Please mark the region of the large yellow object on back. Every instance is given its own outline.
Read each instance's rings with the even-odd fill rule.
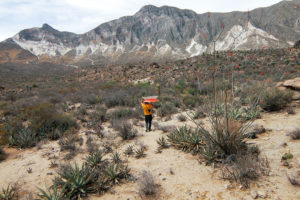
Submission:
[[[147,115],[152,115],[152,111],[153,105],[149,104],[141,103],[142,106],[144,110],[144,114]]]

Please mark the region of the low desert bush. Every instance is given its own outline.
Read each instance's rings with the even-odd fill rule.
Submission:
[[[294,95],[290,92],[278,90],[277,88],[270,88],[263,92],[263,93],[261,97],[261,102],[260,104],[261,108],[265,110],[266,111],[277,111],[283,108],[289,103],[292,101],[292,95]]]
[[[299,128],[292,131],[288,134],[292,140],[299,140],[300,138],[300,129]]]
[[[270,170],[269,167],[269,162],[267,158],[260,158],[256,155],[247,154],[241,155],[238,155],[237,156],[233,155],[231,160],[222,168],[222,175],[223,179],[229,180],[231,181],[235,181],[241,184],[247,189],[250,185],[250,181],[255,180],[262,175],[269,175]]]
[[[158,109],[158,115],[162,117],[172,114],[176,113],[177,111],[177,110],[174,104],[170,102],[164,102]]]
[[[125,121],[119,120],[113,120],[112,122],[112,126],[117,132],[118,130],[118,135],[124,140],[129,140],[135,138],[137,134],[137,130],[129,123]]]
[[[177,119],[181,122],[187,121],[186,120],[186,116],[182,114],[181,114],[177,116]]]
[[[132,117],[134,113],[133,109],[129,108],[121,108],[117,110],[116,110],[111,113],[111,118],[114,119],[123,119]]]
[[[188,107],[193,108],[201,103],[201,99],[200,98],[195,96],[188,95],[184,97],[183,98],[183,104]]]
[[[157,183],[156,185],[154,177],[151,172],[147,171],[143,171],[138,181],[138,188],[140,195],[144,196],[148,196],[155,195],[157,192]]]

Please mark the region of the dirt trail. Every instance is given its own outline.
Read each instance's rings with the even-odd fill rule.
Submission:
[[[119,144],[118,152],[122,153],[127,146],[131,144],[137,146],[136,143],[141,142],[147,146],[146,154],[145,158],[137,159],[133,157],[127,157],[122,154],[122,158],[126,160],[130,168],[133,175],[138,178],[139,174],[144,170],[148,170],[152,172],[160,186],[160,194],[153,199],[170,199],[174,200],[191,199],[252,199],[251,195],[251,191],[261,191],[267,195],[266,199],[283,200],[289,200],[300,199],[300,193],[299,188],[292,186],[286,177],[286,173],[290,173],[294,170],[300,169],[300,141],[291,141],[286,134],[289,131],[300,126],[300,109],[298,108],[295,115],[289,115],[282,113],[263,114],[261,119],[256,120],[255,123],[263,125],[268,129],[272,129],[272,131],[259,135],[257,139],[247,141],[255,143],[260,147],[262,154],[266,155],[270,161],[271,169],[271,173],[269,177],[264,177],[252,184],[250,189],[240,189],[239,185],[233,184],[220,178],[220,169],[207,166],[203,163],[199,164],[197,157],[172,148],[162,150],[162,153],[156,153],[157,147],[156,139],[166,134],[159,130],[146,133],[143,126],[137,126],[139,135],[135,141],[123,142]],[[35,148],[27,150],[10,150],[10,157],[6,160],[0,163],[0,186],[5,186],[10,183],[18,181],[24,194],[20,199],[26,199],[26,195],[31,191],[36,192],[38,187],[44,187],[45,183],[49,186],[56,173],[56,169],[49,168],[51,162],[48,158],[54,155],[59,158],[56,162],[58,163],[63,162],[61,157],[65,154],[60,152],[58,142],[48,142],[39,150]],[[93,195],[88,199],[102,199],[106,200],[125,199],[141,199],[138,190],[137,182],[130,182],[115,186],[112,190],[101,196]],[[291,169],[284,167],[281,162],[281,156],[289,150],[295,157],[290,162]],[[159,119],[153,119],[161,125],[169,125],[180,126],[190,122],[179,122],[174,115],[171,121],[163,122]],[[79,164],[86,154],[86,151],[78,154],[75,160]],[[84,133],[86,129],[82,129],[79,134],[86,139]],[[285,142],[288,143],[286,147],[280,145]],[[32,168],[32,173],[27,172],[28,168]],[[138,123],[144,125],[143,120]],[[109,129],[106,126],[107,135]],[[72,160],[71,163],[76,162]],[[170,171],[174,172],[172,175]]]

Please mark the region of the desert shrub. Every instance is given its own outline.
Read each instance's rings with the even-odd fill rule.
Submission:
[[[263,93],[261,97],[262,102],[260,104],[261,108],[267,111],[275,111],[279,110],[283,108],[289,103],[292,101],[292,95],[294,95],[290,92],[283,91],[279,90],[276,88],[272,88],[268,89],[264,92]]]
[[[177,116],[177,119],[182,122],[186,121],[186,116],[182,114],[181,114]]]
[[[300,128],[296,129],[290,132],[289,135],[292,140],[299,140],[300,138],[300,129],[298,129]]]
[[[11,117],[6,119],[6,139],[1,136],[1,140],[5,140],[12,146],[17,146],[23,148],[35,146],[35,144],[44,138],[48,138],[54,140],[58,139],[66,132],[71,130],[76,130],[77,126],[76,122],[68,116],[58,113],[55,109],[53,105],[44,103],[36,106],[28,106],[21,110],[18,117]],[[23,126],[23,121],[27,121],[29,125],[26,127]]]
[[[175,127],[171,125],[160,125],[156,128],[158,129],[164,132],[164,133],[172,131],[176,128]]]
[[[192,108],[196,106],[196,105],[201,103],[201,102],[200,98],[195,96],[187,95],[188,96],[183,97],[183,101],[184,105],[188,107],[192,107]]]
[[[60,139],[58,143],[59,143],[61,150],[62,151],[73,151],[73,153],[76,149],[76,143],[77,139],[76,136],[71,135],[67,135],[67,136]]]
[[[143,195],[149,196],[150,195],[155,195],[157,192],[157,183],[156,185],[154,177],[151,172],[147,171],[143,171],[138,181],[138,189],[140,194]]]
[[[4,160],[6,158],[6,154],[4,150],[3,150],[1,146],[0,147],[0,161]]]
[[[89,95],[82,101],[85,103],[91,105],[93,105],[101,103],[102,100],[99,96],[95,95]]]
[[[177,110],[174,105],[174,104],[170,102],[166,102],[162,104],[158,109],[158,115],[162,117],[172,114],[176,113],[177,111]]]
[[[132,107],[135,106],[137,97],[136,99],[137,92],[134,88],[130,88],[126,90],[125,89],[114,91],[108,92],[104,98],[103,99],[104,104],[109,108],[115,107],[118,106],[128,106]]]
[[[35,146],[36,142],[37,144],[38,139],[34,133],[28,128],[22,127],[23,128],[15,129],[10,129],[10,131],[8,133],[8,137],[9,137],[8,141],[10,146],[16,146],[22,148],[27,148]]]
[[[118,135],[124,140],[128,140],[132,139],[137,136],[137,131],[130,123],[120,120],[113,120],[112,123],[113,128],[118,131]]]
[[[200,109],[196,109],[192,114],[192,118],[194,119],[198,119],[203,118],[206,116],[202,110]]]
[[[291,115],[295,114],[295,109],[294,111],[293,107],[290,106],[286,108],[286,110],[287,114]]]
[[[245,155],[238,155],[222,168],[222,176],[223,178],[228,180],[235,181],[241,184],[246,188],[248,188],[250,184],[250,181],[255,180],[262,175],[269,175],[270,170],[269,167],[269,162],[267,158],[260,158],[256,155],[247,154]]]
[[[111,113],[111,118],[114,119],[121,119],[128,118],[132,117],[134,113],[132,109],[128,108],[121,108],[117,110],[116,110]]]

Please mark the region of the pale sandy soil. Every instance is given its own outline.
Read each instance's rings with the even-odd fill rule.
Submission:
[[[220,168],[215,168],[199,163],[198,157],[172,148],[163,150],[162,153],[156,153],[157,145],[156,140],[160,137],[167,134],[159,130],[155,130],[148,133],[144,132],[143,121],[140,121],[137,127],[139,135],[135,140],[127,142],[123,142],[113,134],[114,132],[105,125],[106,135],[110,135],[109,139],[114,140],[115,146],[118,152],[123,152],[126,147],[130,144],[135,145],[140,142],[147,146],[146,157],[139,159],[132,157],[127,157],[122,154],[122,158],[126,160],[134,177],[138,178],[140,174],[143,170],[149,170],[154,175],[159,186],[159,195],[147,199],[170,199],[174,200],[197,199],[252,199],[250,193],[253,191],[260,191],[266,194],[266,199],[283,200],[289,200],[300,199],[300,192],[299,187],[292,186],[285,175],[300,169],[300,141],[292,141],[286,134],[291,130],[300,126],[300,111],[299,105],[295,115],[288,115],[284,112],[268,114],[263,114],[261,119],[256,120],[255,123],[263,125],[265,128],[270,130],[263,134],[259,135],[257,139],[247,141],[258,144],[262,155],[266,155],[270,162],[271,168],[270,176],[263,177],[251,185],[250,189],[240,189],[240,185],[221,180]],[[65,153],[60,151],[59,145],[55,142],[47,142],[39,151],[36,147],[28,150],[22,150],[6,149],[9,153],[8,159],[0,163],[0,186],[5,186],[8,184],[18,182],[22,191],[21,195],[21,199],[26,199],[30,192],[36,192],[38,187],[44,188],[45,184],[50,185],[52,180],[56,174],[56,169],[49,168],[53,155],[57,156],[56,163],[64,163],[62,158]],[[91,195],[88,199],[102,199],[107,200],[122,199],[142,199],[138,192],[138,188],[137,181],[123,183],[114,187],[112,190],[101,196]],[[180,126],[186,124],[192,125],[192,122],[179,122],[174,115],[171,120],[164,122],[158,118],[153,119],[161,125],[169,125]],[[289,151],[295,156],[290,162],[291,169],[282,165],[281,156]],[[75,159],[77,163],[81,163],[86,154],[85,142]],[[86,140],[85,134],[86,129],[82,128],[79,134]],[[32,168],[32,173],[27,172],[27,168]],[[286,147],[282,146],[284,142],[288,143]],[[171,170],[175,174],[170,174]],[[76,162],[72,159],[71,163]]]

